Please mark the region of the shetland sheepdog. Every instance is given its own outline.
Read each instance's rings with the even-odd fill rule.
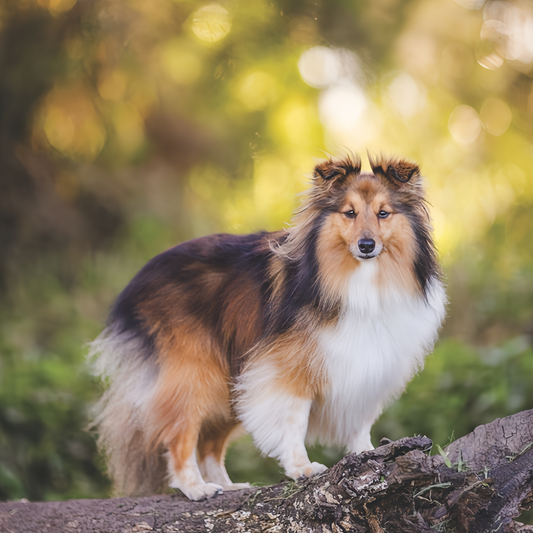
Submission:
[[[261,452],[277,459],[290,478],[308,477],[326,470],[324,465],[309,460],[304,442],[341,446],[354,453],[371,449],[370,428],[386,405],[401,394],[434,345],[445,314],[446,301],[418,165],[399,159],[370,159],[372,172],[361,172],[361,161],[354,156],[320,162],[314,169],[311,187],[289,230],[241,235],[212,235],[185,242],[151,259],[117,298],[104,333],[92,344],[96,371],[108,384],[95,419],[101,448],[107,456],[108,469],[117,493],[137,496],[162,490],[167,486],[180,489],[189,499],[198,500],[248,485],[231,483],[223,463],[228,442],[243,430],[249,432]]]

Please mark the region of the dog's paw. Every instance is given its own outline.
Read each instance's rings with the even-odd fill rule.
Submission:
[[[250,483],[232,483],[227,485],[223,485],[224,492],[225,491],[229,491],[246,489],[251,488],[251,487]]]
[[[309,463],[296,467],[286,471],[287,476],[295,480],[304,477],[308,478],[314,475],[319,474],[327,470],[326,466],[317,462]]]
[[[187,498],[194,501],[198,501],[214,497],[218,494],[222,494],[224,490],[222,486],[212,483],[205,483],[207,484],[197,485],[186,487],[170,486],[174,488],[181,490]]]

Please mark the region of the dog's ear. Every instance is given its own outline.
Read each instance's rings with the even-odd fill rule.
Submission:
[[[315,184],[319,186],[325,186],[329,187],[339,185],[345,182],[349,175],[356,175],[360,173],[361,169],[361,161],[359,157],[354,156],[341,159],[335,159],[331,158],[323,161],[317,164],[314,169],[313,176]]]
[[[375,175],[383,177],[391,184],[398,188],[406,186],[406,184],[415,185],[420,182],[420,170],[417,164],[407,161],[399,159],[386,159],[382,157],[374,159],[369,154],[369,161]]]

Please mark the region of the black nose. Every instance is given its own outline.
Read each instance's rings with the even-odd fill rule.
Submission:
[[[365,254],[368,254],[372,252],[375,248],[375,241],[372,239],[360,239],[358,242],[358,246],[360,251]]]

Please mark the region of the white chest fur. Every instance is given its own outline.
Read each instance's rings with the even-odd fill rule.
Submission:
[[[372,260],[363,262],[350,278],[346,305],[337,324],[319,332],[319,342],[326,385],[324,397],[314,402],[309,422],[308,439],[331,445],[350,446],[362,431],[368,433],[370,427],[388,403],[403,391],[407,383],[423,365],[424,358],[433,348],[439,328],[444,317],[446,299],[441,282],[434,282],[429,290],[427,300],[403,292],[378,287],[375,280],[379,262]]]

